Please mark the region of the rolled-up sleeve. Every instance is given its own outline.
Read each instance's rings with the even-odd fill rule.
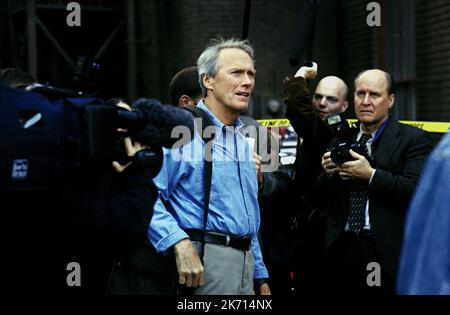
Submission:
[[[262,255],[259,243],[257,236],[255,235],[252,240],[252,252],[254,259],[254,274],[253,278],[256,279],[269,278],[269,275],[266,267],[263,261],[262,256]]]
[[[173,159],[171,155],[171,150],[163,148],[164,156],[163,164],[160,172],[153,180],[158,190],[158,197],[153,210],[153,216],[149,225],[147,235],[149,240],[155,247],[158,252],[164,252],[181,240],[188,238],[187,234],[181,229],[169,209],[165,208],[170,196],[183,174],[184,165],[182,160]]]

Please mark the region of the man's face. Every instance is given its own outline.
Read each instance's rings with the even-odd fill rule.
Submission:
[[[386,77],[383,71],[377,70],[369,70],[362,74],[355,84],[354,102],[355,106],[355,113],[360,122],[364,125],[369,126],[373,126],[377,128],[387,119],[390,108],[393,106],[395,98],[393,94],[388,94]]]
[[[313,96],[312,102],[314,107],[320,116],[323,120],[330,116],[340,113],[344,112],[347,108],[348,104],[345,99],[346,89],[345,84],[337,78],[333,77],[328,77],[321,80],[318,85]]]
[[[214,98],[221,105],[228,110],[234,113],[241,113],[247,109],[255,84],[255,71],[252,59],[246,52],[240,49],[232,48],[229,48],[220,50],[218,61],[218,71],[215,77],[204,76],[205,86],[209,89],[208,96]]]

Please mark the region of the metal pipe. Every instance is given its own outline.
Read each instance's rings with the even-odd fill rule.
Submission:
[[[242,40],[244,40],[248,38],[249,27],[251,11],[252,4],[252,0],[246,0],[245,3],[244,16],[243,23],[242,36]]]
[[[35,17],[35,24],[39,26],[40,28],[48,38],[53,44],[56,49],[67,62],[72,69],[75,69],[75,66],[69,55],[66,52],[59,43],[57,39],[52,35],[48,29],[41,20],[37,17]]]
[[[36,7],[35,0],[27,0],[26,6],[27,12],[27,25],[28,63],[28,73],[35,78],[37,78],[38,67],[37,62],[37,45],[36,22]]]
[[[127,6],[127,38],[128,36],[127,44],[128,52],[127,75],[127,97],[129,101],[135,100],[137,96],[137,61],[136,38],[136,27],[135,20],[136,16],[135,11],[135,0],[126,0]]]

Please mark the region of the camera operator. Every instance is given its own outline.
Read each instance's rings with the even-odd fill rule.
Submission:
[[[100,271],[104,272],[105,280],[109,277],[108,294],[127,294],[144,293],[142,285],[148,289],[148,278],[145,273],[158,267],[161,261],[151,255],[152,247],[147,240],[147,232],[153,212],[153,208],[157,195],[157,190],[151,179],[159,173],[162,163],[162,146],[169,147],[179,142],[177,138],[172,136],[173,129],[183,127],[189,136],[193,134],[193,117],[187,111],[165,106],[153,99],[140,99],[133,105],[132,122],[128,121],[125,128],[121,125],[118,130],[119,134],[128,133],[131,137],[119,137],[119,145],[125,145],[126,155],[134,158],[130,159],[123,158],[107,166],[108,170],[99,183],[100,198],[107,198],[97,201],[99,193],[91,194],[91,189],[86,190],[83,186],[83,181],[79,182],[83,196],[80,200],[93,198],[93,203],[83,203],[82,209],[87,206],[88,216],[91,212],[88,206],[92,205],[95,216],[82,217],[76,212],[75,219],[71,218],[70,223],[80,219],[79,223],[92,222],[92,237],[86,240],[86,257],[96,280],[92,282],[96,291],[105,290],[106,282],[99,280]],[[98,257],[104,250],[105,263],[100,265]],[[129,109],[128,105],[118,101],[117,106]],[[91,177],[95,171],[92,167],[87,170]],[[127,110],[118,116],[128,117]],[[80,239],[76,238],[75,243],[80,245]],[[71,192],[69,196],[79,198]],[[139,144],[145,142],[145,147]],[[75,225],[74,231],[78,230]],[[94,247],[97,242],[98,248]],[[133,119],[138,119],[135,123]]]
[[[339,290],[364,290],[380,287],[384,293],[393,293],[403,233],[403,227],[406,211],[418,180],[424,161],[432,146],[428,133],[420,129],[399,123],[389,115],[389,110],[394,106],[395,96],[394,82],[390,74],[378,69],[362,71],[355,79],[354,103],[356,115],[359,121],[358,128],[352,132],[350,141],[364,147],[366,152],[361,155],[349,149],[351,160],[337,166],[332,157],[332,152],[328,152],[323,155],[322,164],[324,170],[315,183],[313,199],[316,205],[320,207],[326,216],[326,223],[324,235],[326,255],[325,268],[326,289]],[[374,286],[367,280],[370,272],[369,265],[372,261],[378,264],[380,274],[375,279]],[[325,193],[329,198],[324,198]]]
[[[156,187],[151,180],[159,171],[162,161],[162,145],[169,146],[176,140],[169,137],[173,126],[183,125],[193,130],[192,116],[184,111],[168,110],[155,100],[141,100],[135,103],[137,111],[129,114],[99,100],[85,98],[50,101],[41,95],[0,85],[0,110],[8,131],[1,136],[1,179],[0,196],[7,208],[3,213],[1,234],[3,248],[0,259],[2,282],[9,292],[18,293],[34,287],[38,293],[104,294],[110,277],[114,259],[125,255],[148,242],[146,235],[157,193]],[[108,136],[117,137],[125,156],[116,162],[100,156],[87,158],[89,152],[104,149],[104,143],[115,143]],[[18,158],[28,161],[29,169],[20,180],[11,175],[11,170],[16,171],[11,160]],[[115,125],[120,120],[110,119],[108,112],[118,117],[133,117],[128,123],[94,134],[99,131],[98,122],[102,127]],[[79,265],[80,281],[69,282],[71,262]],[[33,118],[23,121],[22,113],[32,112]],[[142,127],[132,132],[134,121]],[[89,115],[97,115],[95,119],[88,120]],[[94,102],[94,106],[80,104]],[[79,102],[76,107],[70,102]],[[11,147],[15,139],[17,146]],[[131,137],[126,137],[126,130]],[[145,147],[139,143],[146,143]]]
[[[145,242],[147,227],[152,216],[153,205],[157,196],[156,188],[150,179],[159,171],[153,169],[144,164],[134,162],[120,163],[116,161],[108,163],[100,162],[88,163],[76,169],[55,188],[58,192],[59,197],[54,204],[53,228],[58,238],[54,244],[57,257],[56,261],[61,261],[61,266],[52,266],[61,270],[65,270],[65,266],[70,262],[77,262],[81,269],[81,288],[75,288],[66,287],[67,293],[105,294],[106,289],[113,265],[113,260],[128,253]],[[139,142],[127,136],[122,142],[127,156],[131,157],[144,148]],[[59,279],[64,279],[60,273]]]

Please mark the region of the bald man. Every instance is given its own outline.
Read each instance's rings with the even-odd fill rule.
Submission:
[[[287,107],[286,116],[290,121],[299,138],[297,149],[296,170],[295,182],[298,190],[303,191],[307,190],[312,182],[321,171],[322,169],[320,161],[334,135],[332,130],[325,121],[329,117],[338,114],[344,113],[348,107],[347,96],[348,92],[348,88],[345,82],[341,79],[335,76],[329,76],[325,77],[319,82],[311,99],[307,83],[307,79],[314,79],[317,75],[317,64],[314,62],[312,67],[301,67],[297,72],[293,78],[286,79],[284,83],[284,99]]]
[[[388,114],[395,104],[395,86],[391,75],[379,69],[373,69],[361,72],[356,78],[354,96],[355,112],[359,122],[358,127],[354,128],[352,142],[358,142],[366,151],[364,155],[350,150],[351,160],[339,165],[332,160],[330,152],[325,153],[322,158],[323,172],[316,181],[312,201],[322,210],[326,218],[324,233],[326,256],[325,266],[326,276],[324,285],[335,292],[376,290],[382,288],[383,292],[394,293],[394,289],[403,234],[405,215],[412,195],[420,175],[423,164],[432,147],[432,143],[428,133],[420,129],[399,123]]]
[[[321,158],[328,148],[330,142],[334,136],[334,132],[326,122],[326,118],[338,114],[344,113],[348,107],[347,97],[348,89],[344,81],[336,76],[327,76],[320,81],[311,98],[307,82],[308,79],[314,79],[317,75],[317,64],[313,63],[313,67],[301,67],[294,76],[285,80],[284,85],[284,100],[287,107],[286,116],[290,121],[299,138],[297,145],[297,155],[295,163],[295,172],[293,183],[289,185],[288,197],[295,206],[291,211],[297,214],[297,221],[300,225],[298,229],[299,244],[303,244],[297,249],[298,259],[296,265],[301,267],[296,274],[301,274],[296,285],[299,290],[310,291],[316,283],[317,275],[323,273],[318,267],[322,252],[321,233],[316,233],[322,226],[321,219],[309,204],[307,196],[310,192],[313,182],[322,171]]]
[[[316,88],[313,98],[312,103],[317,112],[322,120],[324,120],[330,116],[341,113],[345,112],[348,106],[347,98],[348,90],[347,86],[343,80],[335,76],[327,76],[320,81]]]

